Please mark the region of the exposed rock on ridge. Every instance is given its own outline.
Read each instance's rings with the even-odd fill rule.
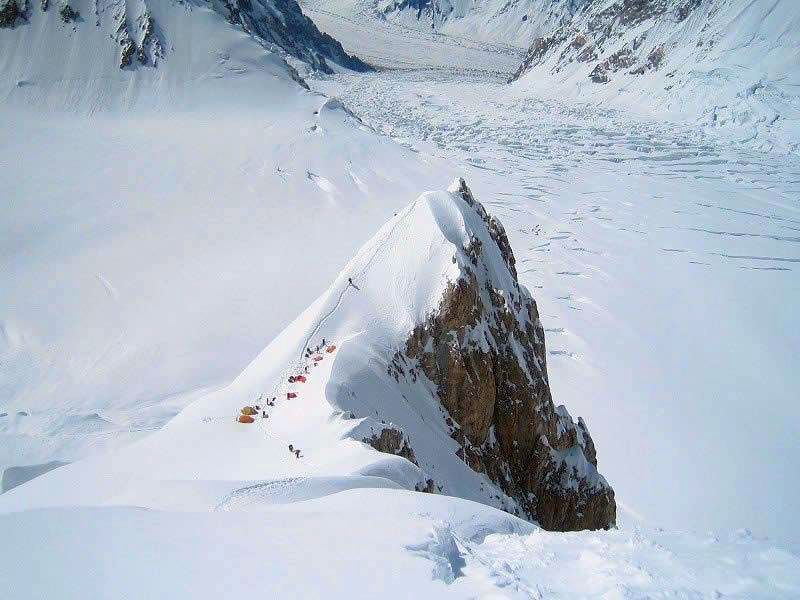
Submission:
[[[480,215],[507,268],[510,286],[492,281],[487,267],[484,244],[475,237],[455,258],[462,275],[447,286],[436,311],[411,331],[403,351],[395,353],[388,371],[398,382],[402,377],[413,384],[426,377],[432,383],[445,410],[452,437],[460,443],[459,455],[473,470],[484,473],[518,504],[527,517],[552,530],[607,529],[615,524],[616,509],[613,490],[597,471],[596,450],[583,420],[573,421],[564,407],[553,406],[546,370],[544,334],[534,299],[517,280],[514,256],[502,224],[487,213],[462,180],[456,194]]]
[[[311,20],[304,14],[295,0],[226,0],[213,3],[232,23],[240,25],[245,31],[266,42],[274,44],[293,56],[311,65],[314,69],[329,74],[333,72],[327,60],[355,71],[367,71],[371,68],[358,58],[347,54],[339,42],[327,34],[321,32]]]
[[[575,14],[559,26],[534,39],[523,62],[511,80],[517,79],[537,67],[545,67],[553,74],[561,72],[577,62],[591,63],[587,77],[593,82],[603,84],[612,80],[616,71],[634,75],[642,75],[661,66],[666,51],[660,42],[648,40],[666,30],[680,31],[688,17],[705,4],[703,18],[711,19],[716,11],[713,3],[702,0],[617,0],[611,3],[594,0],[587,0]],[[696,27],[695,23],[685,27]]]

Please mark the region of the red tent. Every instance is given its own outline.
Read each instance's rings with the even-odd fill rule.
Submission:
[[[293,392],[288,392],[287,395],[287,399],[297,398],[297,393]]]
[[[307,380],[305,376],[303,375],[299,375],[294,377],[294,381],[297,382],[305,383]]]
[[[237,422],[247,424],[254,423],[254,420],[252,416],[246,415],[240,415]]]
[[[319,361],[323,360],[323,356],[322,355],[318,355],[313,358],[314,361]]]

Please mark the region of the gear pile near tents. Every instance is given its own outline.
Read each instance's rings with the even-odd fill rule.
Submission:
[[[241,414],[237,418],[237,423],[250,424],[255,422],[254,417],[259,415],[258,407],[249,406],[245,406],[240,410]],[[320,345],[313,349],[309,348],[305,356],[307,361],[312,361],[315,367],[324,357]],[[303,374],[298,375],[290,375],[288,378],[288,384],[305,383],[308,381],[308,377]],[[323,340],[324,353],[328,354],[332,353],[337,349],[336,345],[324,345],[325,340]],[[287,400],[297,398],[299,394],[294,391],[287,391],[286,396]],[[265,418],[269,416],[264,410],[262,417]],[[274,406],[274,401],[271,405],[268,401],[266,406]],[[308,373],[308,365],[305,365],[305,372]]]

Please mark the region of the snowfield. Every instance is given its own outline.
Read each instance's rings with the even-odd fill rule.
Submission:
[[[83,20],[61,23],[57,8],[32,3],[30,21],[0,30],[0,473],[0,598],[238,598],[260,593],[284,598],[800,598],[800,522],[797,518],[800,330],[797,326],[800,163],[796,155],[763,152],[764,147],[678,124],[547,97],[504,83],[523,57],[519,45],[419,30],[399,19],[374,22],[365,13],[317,2],[307,8],[319,27],[383,71],[323,76],[232,24],[203,2],[78,3]],[[442,410],[431,398],[408,398],[386,373],[386,360],[434,305],[454,271],[453,253],[476,228],[447,185],[463,175],[478,199],[506,225],[521,280],[536,299],[547,335],[549,381],[556,401],[589,422],[603,473],[616,490],[620,526],[612,531],[556,533],[515,517],[513,501],[458,459],[456,440],[434,426]],[[108,19],[123,9],[134,17],[148,6],[160,24],[164,55],[153,64],[121,69]],[[392,422],[411,437],[419,465],[361,442]],[[260,404],[253,424],[236,422],[243,405]],[[324,338],[319,359],[303,352]],[[430,476],[438,493],[420,493]],[[287,381],[308,367],[306,382]]]

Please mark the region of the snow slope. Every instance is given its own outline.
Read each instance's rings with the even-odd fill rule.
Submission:
[[[436,408],[412,396],[406,406],[383,375],[391,345],[432,307],[430,303],[453,273],[452,244],[460,247],[465,230],[475,232],[469,213],[455,196],[440,191],[423,195],[390,220],[356,255],[328,290],[281,333],[231,385],[193,402],[159,431],[127,447],[53,470],[0,496],[0,531],[3,535],[4,563],[14,565],[0,576],[0,590],[23,599],[59,591],[60,597],[91,598],[175,594],[199,598],[249,595],[254,587],[287,597],[407,597],[415,594],[463,598],[487,595],[505,598],[570,598],[622,593],[727,596],[746,598],[790,598],[800,591],[800,558],[744,535],[725,540],[634,531],[604,533],[550,534],[499,510],[463,499],[410,491],[419,481],[420,469],[402,457],[379,453],[357,440],[364,431],[383,424],[379,417],[396,415],[409,426],[409,412],[417,413],[416,428],[408,427],[422,466],[455,493],[493,503],[490,483],[449,457],[455,454],[421,421],[436,424]],[[239,407],[275,393],[277,402],[252,424],[236,423]],[[323,335],[337,347],[307,360],[303,351],[309,340]],[[285,376],[309,365],[308,381],[289,385]],[[37,555],[42,562],[34,578],[24,558]],[[287,450],[290,443],[303,453],[297,458]],[[412,241],[429,248],[420,254]]]
[[[306,0],[303,5],[315,9],[322,9],[340,14],[360,14],[361,18],[371,18],[420,33],[429,32],[447,36],[449,40],[455,40],[490,43],[526,49],[533,38],[545,31],[569,21],[574,14],[586,4],[586,0],[528,0],[524,3],[505,0]]]
[[[251,493],[297,500],[332,487],[394,486],[421,490],[431,478],[438,491],[514,511],[518,507],[484,475],[475,472],[456,454],[461,445],[451,437],[434,386],[420,387],[394,380],[388,367],[395,353],[402,350],[412,330],[438,308],[445,289],[463,275],[458,264],[469,261],[464,251],[474,239],[482,241],[487,272],[480,288],[491,285],[502,294],[512,294],[512,278],[481,216],[462,200],[454,191],[423,194],[384,225],[345,267],[328,290],[276,337],[230,385],[194,401],[159,431],[124,449],[52,471],[4,495],[5,506],[19,509],[43,506],[125,504],[176,509],[192,506],[184,480],[207,482],[236,481],[229,496],[217,498],[213,507],[239,502],[238,493],[251,494],[241,481],[284,480],[286,489],[270,484],[256,485]],[[380,433],[386,426],[399,429],[415,453],[417,465],[394,454],[380,454],[361,442]],[[268,416],[248,427],[234,422],[241,407],[260,404]],[[181,500],[163,505],[151,499],[173,485]],[[226,484],[202,483],[203,503],[210,492],[219,496]],[[321,338],[334,345],[305,356],[307,346],[317,347]],[[592,471],[594,479],[602,479],[582,455],[578,471]],[[306,367],[308,382],[290,383],[289,376],[303,373]],[[302,450],[303,458],[296,459],[287,449],[290,444]],[[277,405],[266,408],[265,401],[277,397]],[[302,485],[290,481],[302,477]]]

